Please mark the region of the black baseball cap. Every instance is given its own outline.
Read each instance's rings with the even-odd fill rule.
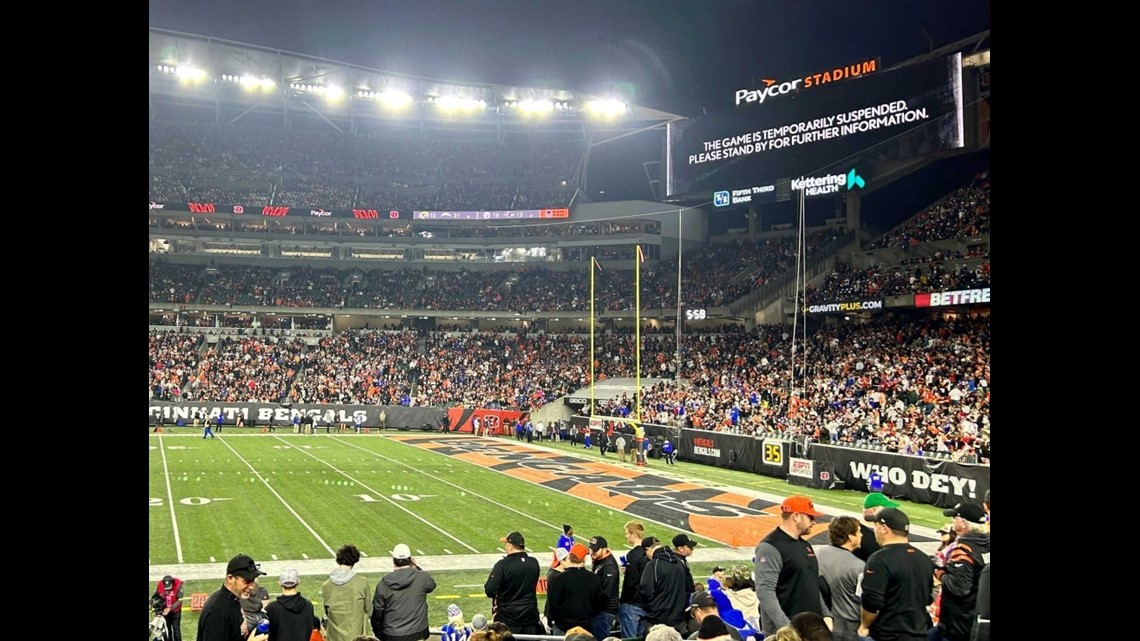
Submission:
[[[226,575],[234,575],[249,581],[254,581],[260,576],[266,575],[266,572],[260,571],[259,566],[252,557],[244,554],[239,554],[231,559],[228,564],[226,570]]]
[[[959,503],[952,508],[947,509],[943,511],[944,516],[964,518],[967,521],[975,523],[984,523],[985,519],[985,513],[982,507],[968,503]]]
[[[698,542],[690,539],[686,534],[682,533],[675,536],[672,540],[672,544],[674,548],[683,546],[694,547],[698,545]]]
[[[883,524],[893,531],[902,532],[909,532],[909,527],[910,523],[907,514],[896,508],[884,508],[874,517],[874,522]]]
[[[696,592],[691,596],[689,605],[687,609],[688,611],[692,611],[694,609],[708,607],[717,607],[716,602],[708,591],[704,590]]]
[[[512,531],[507,535],[501,538],[499,542],[508,542],[517,547],[521,548],[525,547],[525,540],[522,534],[516,531]]]
[[[603,548],[608,548],[608,542],[604,537],[600,536],[596,536],[591,538],[589,544],[589,548],[592,552],[596,552]]]
[[[642,539],[641,543],[641,547],[647,549],[661,542],[657,537],[649,536]]]

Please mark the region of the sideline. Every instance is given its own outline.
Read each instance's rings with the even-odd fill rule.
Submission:
[[[448,555],[415,556],[417,565],[428,571],[467,570],[485,569],[489,572],[495,562],[502,558],[503,554],[456,554]],[[220,583],[225,575],[226,562],[215,563],[152,565],[149,569],[149,580],[157,583],[166,573],[184,580],[217,579]],[[326,559],[280,560],[259,561],[260,568],[270,578],[277,577],[284,568],[295,568],[301,576],[311,577],[315,576],[326,577],[337,566],[334,558]],[[690,558],[691,562],[752,562],[753,549],[710,548],[705,550],[697,547]],[[386,574],[392,571],[392,561],[388,556],[362,558],[353,568],[357,573],[374,574]],[[528,553],[539,556],[540,560],[548,553],[544,550],[535,550],[528,548]]]

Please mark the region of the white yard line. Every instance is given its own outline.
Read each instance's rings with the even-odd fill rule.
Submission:
[[[231,446],[223,439],[219,439],[240,461],[246,465],[249,469],[262,483],[286,508],[314,537],[327,551],[329,555],[335,557],[336,552],[293,508],[284,497],[283,498],[254,467]]]
[[[421,522],[465,547],[472,552],[479,553],[477,549],[467,544],[453,535],[413,512],[407,508],[346,472],[327,462],[314,454],[296,446],[280,437],[275,437],[283,442],[324,464],[335,472],[356,483],[373,494],[383,499],[395,507],[403,511]],[[364,448],[359,448],[364,450],[371,452]]]
[[[169,506],[173,529],[174,542],[176,549],[176,556],[180,564],[184,562],[180,541],[180,535],[175,512],[169,471],[165,453],[163,436],[159,435],[159,449],[163,464],[163,471],[166,483],[166,487]]]
[[[470,496],[477,497],[487,502],[515,513],[525,518],[561,532],[560,526],[542,520],[532,515],[517,509],[474,491],[431,474],[399,460],[388,457],[355,444],[344,441],[340,441],[389,462],[395,463],[410,468],[420,475],[425,476],[465,492]],[[400,442],[405,445],[411,444],[389,439],[395,442]],[[416,448],[422,451],[429,451],[422,448]],[[546,489],[551,489],[537,484]]]

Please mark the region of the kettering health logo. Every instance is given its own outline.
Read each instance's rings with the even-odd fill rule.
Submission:
[[[830,174],[819,177],[812,177],[806,178],[802,176],[791,181],[791,190],[805,190],[805,196],[825,195],[840,192],[840,187],[845,186],[848,191],[858,188],[865,188],[865,180],[857,174],[856,169],[852,168],[845,174]]]
[[[714,205],[717,207],[721,207],[730,206],[730,191],[716,191],[714,194]]]

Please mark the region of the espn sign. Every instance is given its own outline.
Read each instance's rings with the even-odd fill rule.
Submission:
[[[792,457],[790,459],[789,472],[789,476],[793,476],[809,480],[814,480],[814,466],[812,460]]]

